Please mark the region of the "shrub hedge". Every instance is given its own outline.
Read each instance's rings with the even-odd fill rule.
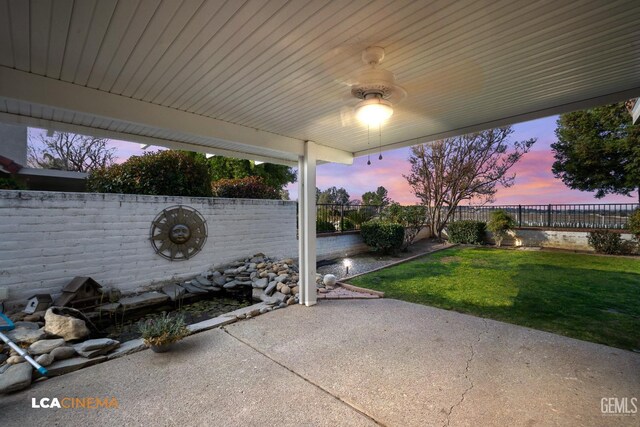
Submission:
[[[608,254],[628,254],[633,252],[633,244],[622,239],[620,234],[607,230],[597,230],[589,233],[588,240],[589,245],[593,247],[597,253]]]
[[[88,177],[87,186],[89,191],[105,193],[112,193],[206,197],[211,196],[210,177],[207,163],[202,159],[185,152],[169,150],[146,153],[141,156],[133,156],[123,163],[92,171]]]
[[[333,223],[329,221],[326,221],[318,219],[316,222],[316,232],[319,233],[323,233],[334,232],[337,230],[336,229]]]
[[[361,235],[365,243],[377,251],[384,253],[389,253],[397,251],[402,247],[405,233],[404,228],[401,224],[377,220],[372,220],[361,225]]]
[[[486,224],[485,222],[469,220],[463,220],[450,223],[447,227],[447,233],[449,242],[453,243],[472,244],[481,244],[483,243],[486,230]]]
[[[629,231],[635,236],[636,240],[640,241],[640,209],[636,209],[632,215],[630,216],[628,224]]]
[[[263,178],[255,176],[232,179],[222,179],[211,183],[212,194],[214,197],[233,198],[264,199],[281,199],[280,194],[278,190],[268,185],[264,182]]]

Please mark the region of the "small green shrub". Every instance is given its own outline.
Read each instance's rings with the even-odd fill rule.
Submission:
[[[633,234],[636,239],[636,240],[640,241],[640,209],[638,209],[634,211],[634,212],[629,218],[628,223],[628,227],[631,234]]]
[[[425,206],[421,205],[405,206],[400,205],[399,203],[393,202],[382,211],[381,217],[385,220],[401,224],[405,230],[405,234],[403,242],[402,249],[404,251],[411,245],[419,233],[424,228],[427,218],[427,212]]]
[[[21,190],[25,189],[25,186],[20,183],[14,178],[10,176],[6,177],[0,177],[0,190]]]
[[[348,218],[343,218],[340,223],[341,229],[343,231],[347,231],[354,230],[357,228],[356,227],[355,223]]]
[[[375,216],[377,211],[375,207],[367,206],[361,206],[356,210],[352,210],[345,212],[344,216],[358,226],[370,220]]]
[[[267,185],[261,177],[253,176],[248,177],[233,179],[222,179],[214,182],[211,185],[213,197],[232,198],[255,199],[280,199],[280,194],[279,190]]]
[[[372,220],[361,225],[361,234],[365,243],[377,251],[384,253],[391,253],[396,251],[402,247],[404,239],[405,232],[404,228],[401,224],[379,220]]]
[[[87,190],[95,192],[110,193],[206,197],[211,196],[210,177],[208,166],[205,160],[186,152],[170,150],[146,153],[141,156],[133,156],[121,164],[116,164],[106,168],[97,169],[91,172],[87,181]]]
[[[463,221],[458,221],[448,224],[447,231],[448,239],[450,243],[475,244],[481,244],[483,243],[486,230],[486,224],[485,222],[469,220],[461,220]]]
[[[170,344],[183,338],[189,335],[189,331],[186,326],[184,315],[180,314],[174,315],[170,315],[169,313],[163,312],[160,316],[148,319],[138,324],[138,329],[146,345],[159,345]]]
[[[319,233],[325,233],[334,232],[337,230],[332,222],[318,219],[316,222],[316,232]]]
[[[589,233],[588,240],[589,245],[593,247],[596,253],[609,254],[632,254],[635,250],[635,245],[631,242],[623,240],[620,234],[618,233],[607,230],[597,230]]]
[[[506,211],[502,210],[496,210],[491,213],[490,221],[487,223],[486,228],[492,233],[498,247],[500,247],[503,240],[507,235],[509,231],[513,229],[515,225],[515,221]]]

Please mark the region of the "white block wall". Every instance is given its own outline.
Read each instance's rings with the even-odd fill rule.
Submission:
[[[537,247],[585,251],[595,251],[588,242],[589,231],[583,231],[546,229],[515,229],[515,238],[512,236],[508,237],[503,241],[503,245],[508,246],[514,246]],[[632,241],[633,237],[630,233],[622,233],[620,237],[624,240]],[[490,243],[494,242],[492,235],[488,231],[487,236]]]
[[[9,286],[9,301],[22,301],[36,292],[58,294],[61,288],[75,276],[91,276],[104,286],[113,286],[128,292],[175,278],[190,277],[214,266],[262,252],[273,257],[297,256],[296,224],[296,202],[235,199],[226,199],[75,193],[16,191],[0,191],[0,287]],[[199,211],[207,221],[208,237],[202,251],[188,261],[170,261],[161,257],[154,252],[149,239],[151,222],[162,209],[178,204],[187,205]]]
[[[296,234],[296,202],[286,201],[179,197],[0,190],[0,287],[9,287],[8,306],[20,303],[35,293],[49,293],[56,297],[63,286],[76,276],[90,276],[106,287],[116,287],[126,292],[142,290],[174,279],[189,278],[212,267],[249,256],[261,252],[271,257],[285,258],[298,256],[298,244]],[[154,252],[149,239],[151,222],[162,209],[179,204],[197,209],[207,222],[208,238],[202,250],[191,259],[183,261],[168,261]],[[367,250],[358,233],[318,237],[318,258],[351,254]]]

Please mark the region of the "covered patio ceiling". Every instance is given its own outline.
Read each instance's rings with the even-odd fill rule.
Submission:
[[[640,96],[640,3],[636,0],[528,1],[278,0],[81,0],[0,0],[0,121],[252,159],[293,164],[304,154],[305,141],[315,142],[318,161],[351,163],[353,158],[380,149],[377,137],[367,141],[367,128],[354,120],[350,86],[356,73],[364,67],[360,57],[363,48],[376,45],[386,49],[383,67],[393,72],[409,94],[382,129],[382,151],[445,137]]]

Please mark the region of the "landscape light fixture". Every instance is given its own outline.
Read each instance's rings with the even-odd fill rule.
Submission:
[[[349,268],[351,267],[352,263],[353,262],[349,259],[344,259],[343,264],[345,266],[346,270],[346,275],[350,274],[349,273]]]
[[[215,156],[215,154],[207,153],[206,152],[205,157],[208,159]]]

